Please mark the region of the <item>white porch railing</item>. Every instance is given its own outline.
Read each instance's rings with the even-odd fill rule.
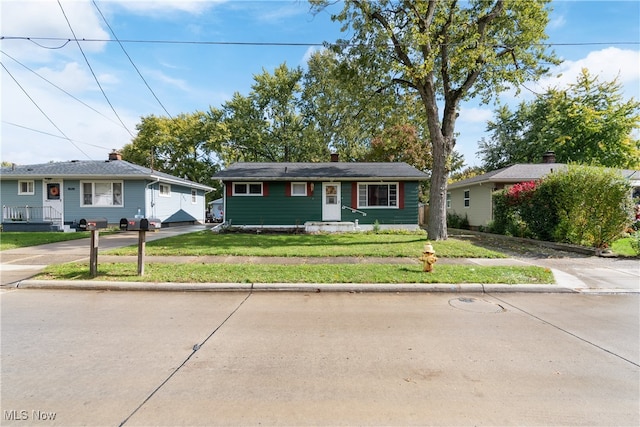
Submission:
[[[63,220],[62,213],[50,206],[9,206],[3,205],[2,210],[2,222],[18,221],[31,222],[49,222],[63,230]]]

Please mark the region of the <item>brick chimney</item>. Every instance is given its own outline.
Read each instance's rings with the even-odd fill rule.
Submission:
[[[109,155],[108,159],[109,161],[122,160],[122,156],[121,153],[114,149]]]
[[[542,156],[542,163],[555,163],[556,161],[555,152],[553,151],[546,151]]]
[[[331,162],[337,162],[339,161],[339,157],[338,153],[331,153]]]

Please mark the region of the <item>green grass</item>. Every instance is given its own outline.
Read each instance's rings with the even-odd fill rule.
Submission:
[[[280,265],[266,264],[169,264],[149,263],[145,265],[145,275],[141,277],[136,275],[137,263],[103,263],[98,265],[98,275],[94,280],[194,283],[450,283],[454,284],[469,283],[534,284],[554,283],[553,275],[550,270],[540,267],[529,266],[521,267],[517,266],[501,267],[490,266],[444,265],[437,266],[433,273],[424,273],[420,265],[374,264],[333,264],[329,265],[317,264]],[[47,267],[37,278],[51,280],[89,280],[89,267],[87,263],[69,263]]]
[[[638,256],[631,246],[631,242],[632,238],[628,237],[613,242],[611,245],[611,250],[616,254],[620,256],[629,257],[634,257]]]
[[[305,234],[301,235],[285,234],[216,234],[209,231],[202,231],[158,240],[146,243],[146,256],[205,256],[209,255],[240,256],[324,257],[348,256],[355,257],[408,257],[415,258],[420,255],[427,240],[425,234],[377,234],[357,233],[335,234]],[[504,254],[477,246],[469,242],[451,238],[445,241],[432,242],[438,257],[459,258],[506,258]],[[137,255],[137,245],[107,252],[113,255]]]
[[[39,245],[90,237],[90,233],[88,232],[69,233],[57,232],[0,232],[0,251],[5,250]]]

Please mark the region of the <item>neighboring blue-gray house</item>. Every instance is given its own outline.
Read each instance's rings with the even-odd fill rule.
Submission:
[[[81,218],[107,218],[109,225],[118,225],[121,218],[128,218],[136,215],[159,219],[163,226],[180,223],[205,223],[205,194],[213,190],[211,187],[163,173],[122,160],[119,153],[113,151],[105,161],[74,161],[31,165],[15,165],[0,168],[0,203],[2,207],[2,224],[4,230],[68,230],[75,227]]]

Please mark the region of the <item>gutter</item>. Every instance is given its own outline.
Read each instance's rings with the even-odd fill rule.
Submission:
[[[287,181],[302,181],[306,182],[311,181],[338,182],[354,181],[371,182],[406,181],[425,181],[429,178],[415,177],[407,177],[387,176],[383,177],[365,176],[354,176],[350,177],[346,176],[335,176],[331,177],[315,176],[289,176],[275,177],[231,176],[217,177],[213,177],[224,182],[232,181],[237,182],[245,182],[260,181],[264,182]]]

